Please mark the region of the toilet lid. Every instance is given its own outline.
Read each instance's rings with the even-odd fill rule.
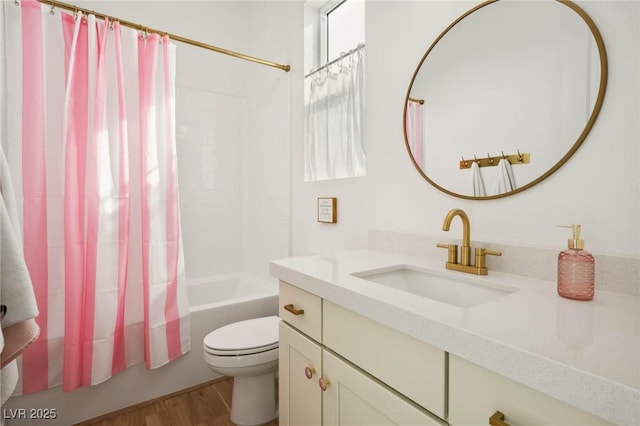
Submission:
[[[204,339],[204,345],[207,351],[211,353],[223,354],[227,352],[235,355],[243,353],[253,353],[273,349],[278,347],[278,326],[279,318],[276,316],[269,316],[241,321],[224,326],[209,333]]]

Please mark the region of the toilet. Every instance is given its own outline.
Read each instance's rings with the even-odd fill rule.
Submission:
[[[205,360],[211,370],[223,375],[234,378],[231,409],[231,420],[235,425],[248,426],[260,425],[277,418],[275,373],[278,365],[278,328],[279,318],[275,315],[236,322],[217,329],[205,336],[203,343]]]

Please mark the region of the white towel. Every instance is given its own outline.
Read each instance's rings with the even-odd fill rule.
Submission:
[[[19,374],[16,359],[2,369],[0,376],[1,377],[0,384],[0,405],[4,405],[4,404],[9,398],[13,393],[16,387],[19,378]]]
[[[25,262],[19,230],[20,225],[17,218],[16,203],[7,162],[3,152],[0,146],[0,290],[1,304],[7,306],[7,312],[1,323],[3,329],[4,328],[25,320],[34,318],[38,315],[38,311],[30,276]]]
[[[33,319],[38,315],[38,311],[31,280],[25,262],[20,235],[16,203],[6,158],[0,145],[0,304],[6,305],[6,314],[1,322],[2,329],[6,329],[6,337],[0,329],[1,358],[5,359],[9,363],[2,368],[0,374],[0,404],[4,404],[15,389],[18,379],[18,368],[14,358],[37,337],[39,330]],[[20,331],[26,324],[31,332],[26,334]],[[12,333],[18,329],[18,333]]]
[[[496,175],[496,179],[493,186],[493,194],[497,195],[514,190],[516,187],[511,164],[507,159],[501,159],[498,164],[497,169]]]
[[[474,161],[471,166],[472,177],[473,181],[473,196],[486,196],[484,185],[481,174],[479,165]]]

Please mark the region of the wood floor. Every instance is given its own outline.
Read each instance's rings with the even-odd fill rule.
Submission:
[[[74,426],[216,426],[234,426],[229,417],[233,383],[233,379],[228,378],[212,382],[204,386],[193,388],[187,392],[177,394],[169,397],[156,400],[148,404],[142,404],[130,409],[126,409],[91,420],[80,423]],[[267,426],[278,426],[278,419],[267,424]]]

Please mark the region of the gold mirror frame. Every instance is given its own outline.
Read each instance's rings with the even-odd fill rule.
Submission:
[[[499,194],[481,197],[465,195],[453,192],[439,185],[429,178],[416,161],[411,151],[406,128],[406,121],[407,107],[414,82],[423,64],[432,50],[443,37],[462,20],[476,11],[501,0],[488,0],[471,9],[452,22],[433,42],[420,61],[412,77],[406,94],[403,112],[403,131],[406,148],[413,165],[426,181],[439,190],[454,197],[473,200],[488,200],[506,197],[523,191],[536,185],[557,171],[577,150],[583,142],[593,126],[601,109],[606,90],[608,74],[606,51],[602,37],[594,22],[584,10],[570,0],[555,0],[570,8],[580,16],[589,28],[596,42],[601,66],[599,90],[592,112],[584,128],[571,148],[556,164],[536,179],[512,191]]]

